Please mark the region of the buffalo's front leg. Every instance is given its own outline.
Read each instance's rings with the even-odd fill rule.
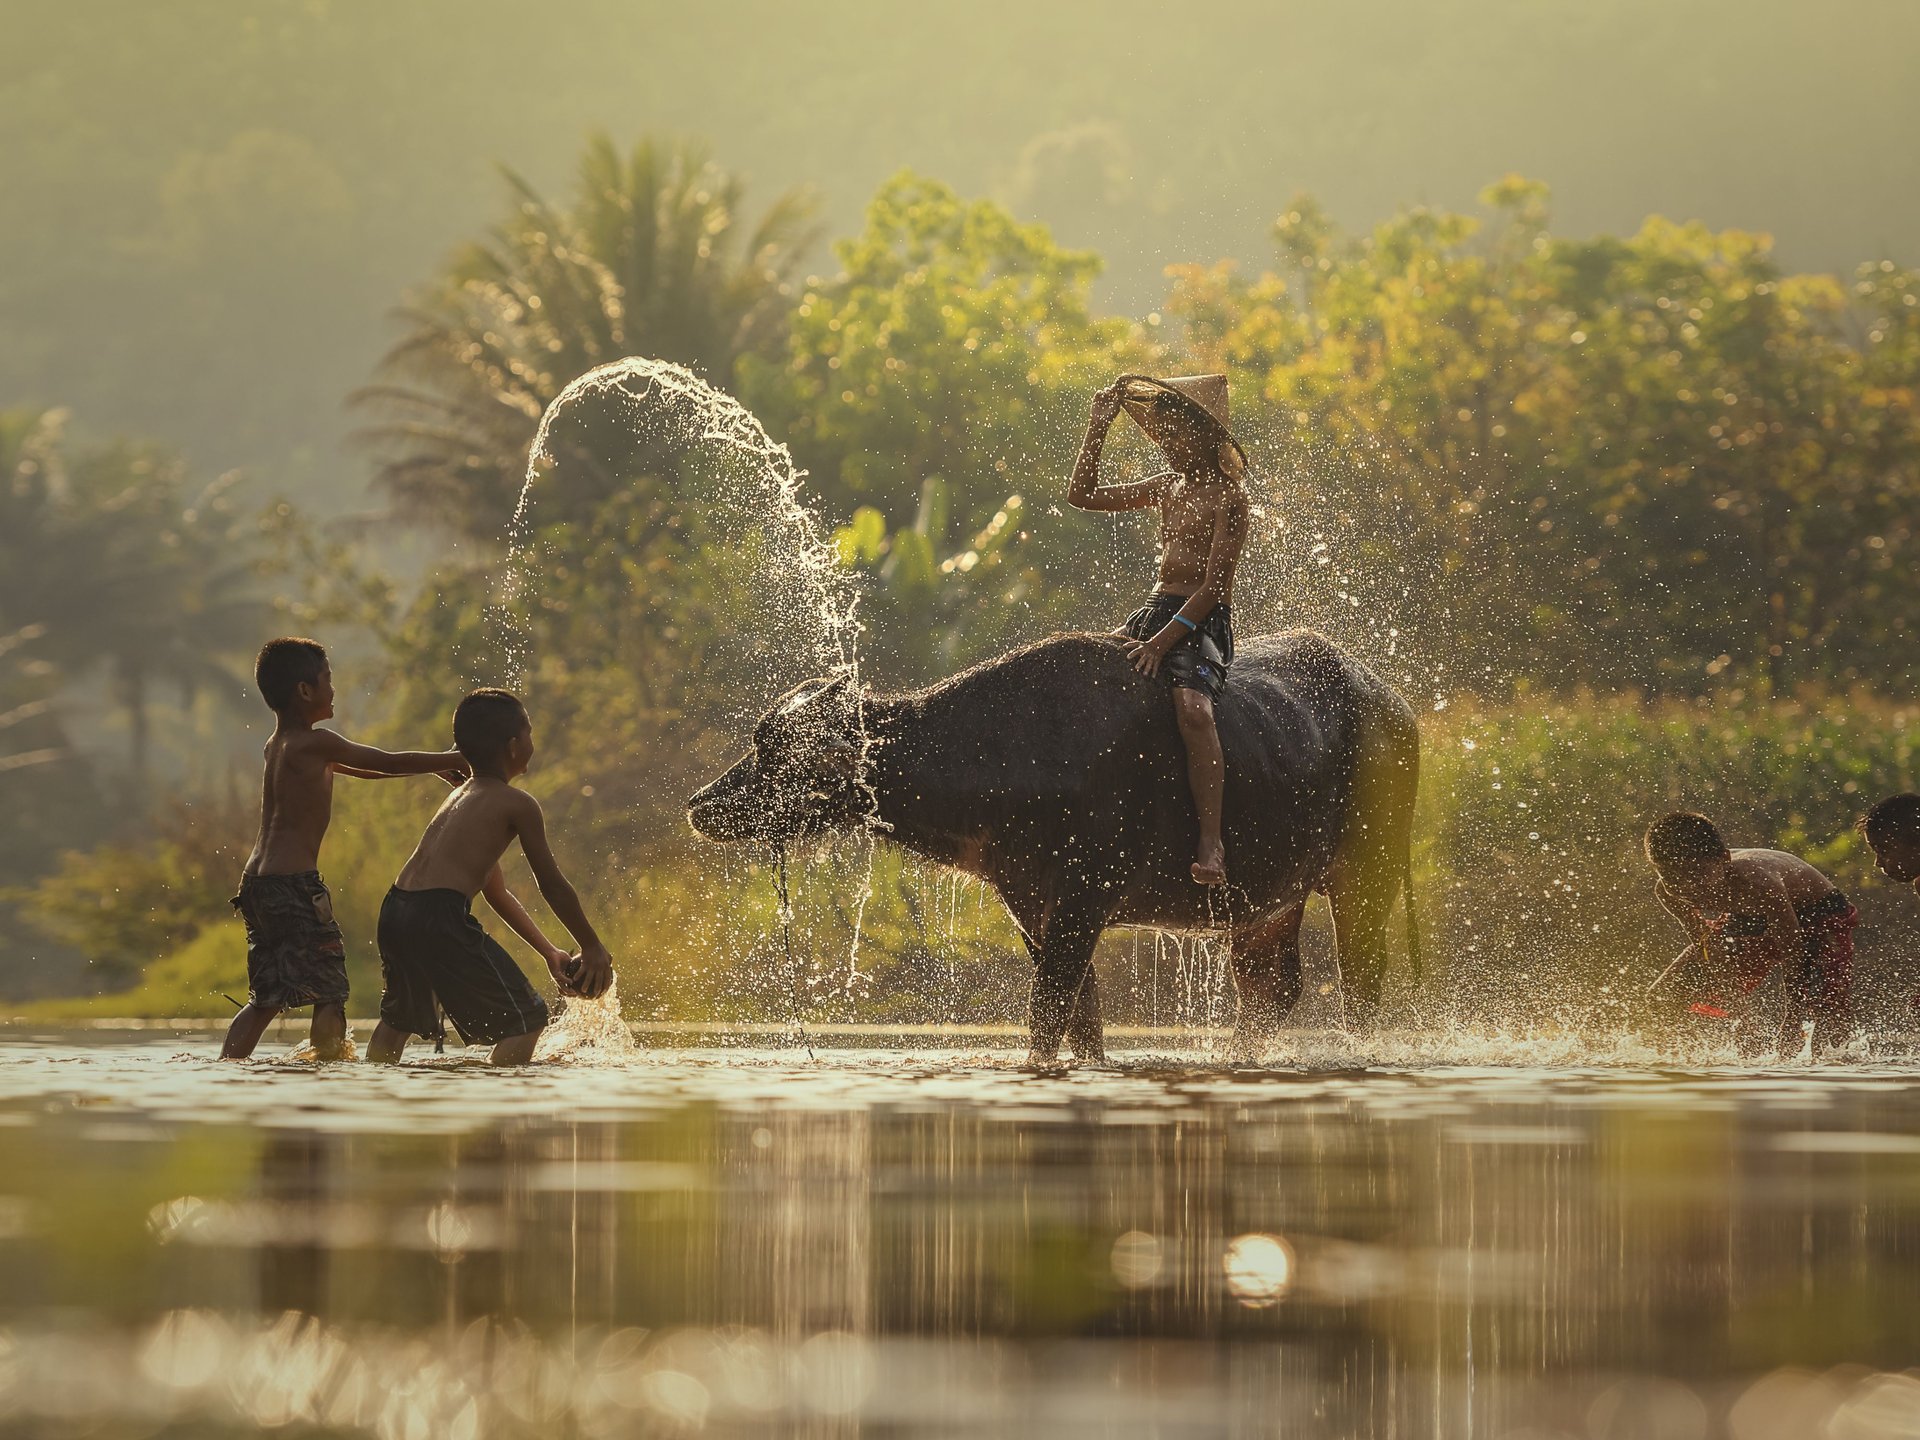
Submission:
[[[1063,1037],[1071,1044],[1077,1059],[1084,1063],[1100,1063],[1105,1057],[1097,987],[1092,961],[1093,951],[1104,926],[1103,918],[1063,906],[1056,908],[1038,945],[1028,942],[1035,964],[1030,1006],[1030,1063],[1043,1066],[1057,1063]]]
[[[1306,902],[1301,902],[1232,932],[1231,953],[1238,1003],[1233,1045],[1236,1060],[1255,1061],[1299,999],[1302,987],[1302,965],[1298,941]]]
[[[1065,1041],[1077,1060],[1083,1063],[1099,1064],[1105,1062],[1103,1025],[1096,968],[1092,965],[1090,948],[1082,979],[1078,987],[1074,1006],[1066,1026]]]

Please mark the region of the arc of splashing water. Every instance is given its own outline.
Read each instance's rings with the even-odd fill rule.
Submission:
[[[776,516],[789,537],[791,558],[799,563],[797,581],[812,592],[818,625],[814,638],[815,661],[831,676],[848,676],[860,751],[855,780],[865,800],[862,823],[867,836],[866,872],[857,901],[844,992],[850,995],[856,987],[864,913],[872,894],[873,832],[885,827],[878,814],[878,797],[870,778],[871,737],[867,726],[857,644],[859,589],[803,497],[806,472],[796,466],[787,446],[773,439],[750,410],[685,367],[645,357],[629,357],[593,368],[565,386],[543,413],[530,449],[525,479],[508,526],[505,596],[499,608],[502,629],[507,632],[508,681],[520,684],[527,644],[512,615],[526,577],[530,513],[535,484],[543,467],[557,463],[550,447],[551,428],[563,411],[589,394],[617,397],[636,410],[655,398],[682,403],[694,418],[686,433],[691,443],[715,443],[745,458],[759,474],[768,478]],[[785,846],[776,848],[778,894],[791,984],[794,980]],[[796,990],[792,993],[794,1022],[805,1040]]]
[[[589,393],[622,398],[636,411],[654,398],[682,403],[693,417],[685,432],[692,443],[715,443],[747,459],[770,481],[775,514],[791,540],[791,558],[799,563],[801,581],[814,595],[819,627],[815,636],[815,660],[831,674],[851,676],[858,694],[857,611],[860,596],[852,575],[841,566],[835,546],[823,536],[816,515],[803,498],[806,472],[796,466],[786,445],[774,440],[751,411],[683,366],[643,357],[629,357],[594,368],[570,382],[544,411],[529,452],[527,472],[508,529],[507,577],[510,600],[519,594],[535,483],[542,467],[557,463],[550,447],[551,428],[562,413]]]

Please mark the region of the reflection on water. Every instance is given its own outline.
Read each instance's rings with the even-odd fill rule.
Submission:
[[[1920,1087],[1893,1066],[1739,1072],[1457,1066],[1240,1072],[1144,1059],[1109,1072],[1035,1076],[998,1051],[822,1051],[816,1065],[779,1052],[669,1051],[500,1074],[454,1059],[399,1068],[216,1065],[178,1041],[17,1040],[0,1045],[0,1434],[204,1435],[296,1424],[305,1433],[393,1437],[674,1434],[963,1435],[1064,1434],[1796,1440],[1920,1434],[1912,1299],[1920,1271]]]

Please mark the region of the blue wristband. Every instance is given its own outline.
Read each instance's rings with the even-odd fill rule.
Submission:
[[[1186,626],[1190,632],[1198,630],[1197,623],[1180,614],[1177,613],[1171,618]]]

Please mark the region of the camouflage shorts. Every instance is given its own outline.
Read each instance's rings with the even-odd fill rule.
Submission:
[[[1180,636],[1162,662],[1159,673],[1162,680],[1174,688],[1185,688],[1201,692],[1217,705],[1223,695],[1235,648],[1229,606],[1218,604],[1197,627]],[[1190,597],[1156,592],[1149,599],[1148,604],[1132,613],[1122,627],[1126,634],[1137,640],[1149,640],[1171,623]]]
[[[344,1003],[349,993],[342,934],[334,919],[331,898],[318,871],[293,874],[245,876],[232,902],[245,923],[248,944],[247,961],[250,1003],[263,1008],[286,1009],[321,1003]]]

